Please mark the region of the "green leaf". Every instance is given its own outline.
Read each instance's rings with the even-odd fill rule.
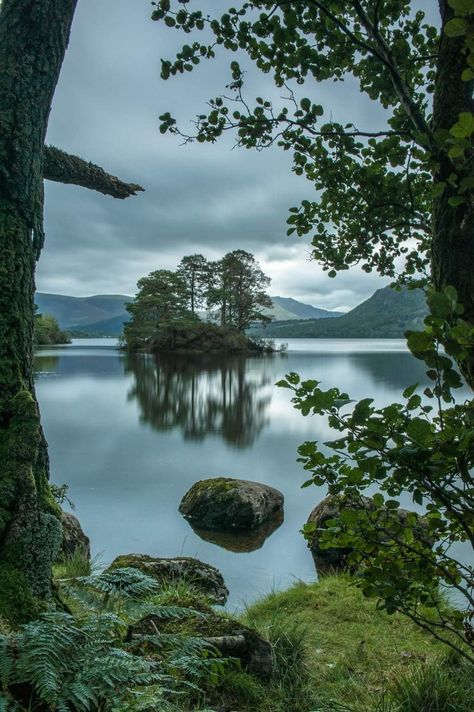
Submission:
[[[415,391],[418,386],[418,382],[406,388],[403,392],[403,397],[407,399],[411,397]]]
[[[465,20],[461,18],[457,17],[452,19],[447,22],[444,28],[444,33],[449,37],[457,37],[462,36],[466,34],[469,27],[469,23]]]
[[[474,13],[474,0],[448,0],[449,6],[454,9],[457,15],[466,15]]]
[[[422,445],[428,444],[433,439],[433,434],[431,426],[429,422],[421,418],[413,418],[408,425],[406,431],[409,437],[416,442]]]
[[[458,117],[458,121],[450,130],[450,134],[456,138],[469,138],[474,132],[474,115],[470,112],[461,112]]]
[[[410,350],[416,357],[428,351],[434,351],[434,345],[432,337],[428,333],[424,332],[409,332],[408,334],[407,343]]]
[[[428,305],[433,316],[443,318],[447,317],[451,311],[451,306],[449,301],[445,294],[438,292],[431,292],[428,297],[427,300]]]
[[[283,379],[284,380],[280,380],[274,384],[277,385],[275,386],[282,388],[286,388],[291,389],[292,387],[287,381]]]
[[[449,205],[453,207],[457,207],[465,202],[465,198],[461,196],[451,196],[448,201]]]
[[[358,423],[362,423],[366,421],[373,411],[371,405],[373,402],[373,398],[367,398],[358,402],[354,409],[352,416],[352,422],[357,424]]]

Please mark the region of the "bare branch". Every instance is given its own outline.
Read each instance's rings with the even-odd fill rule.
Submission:
[[[62,183],[78,185],[120,199],[124,199],[144,190],[140,185],[125,183],[118,178],[107,173],[100,167],[92,163],[85,161],[79,157],[67,153],[53,146],[45,147],[44,156],[43,177],[49,180]]]

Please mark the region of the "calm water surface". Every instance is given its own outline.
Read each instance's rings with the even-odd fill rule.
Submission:
[[[137,552],[160,556],[192,555],[219,567],[231,592],[229,604],[232,608],[297,579],[312,580],[315,576],[313,561],[299,532],[310,511],[325,494],[316,488],[300,489],[305,475],[296,460],[296,447],[306,439],[329,440],[332,435],[322,418],[302,416],[291,407],[289,390],[275,388],[273,384],[291,370],[321,381],[325,387],[337,386],[356,399],[372,396],[378,406],[399,398],[402,387],[426,380],[423,365],[407,352],[404,340],[351,340],[289,339],[287,352],[266,357],[180,356],[130,358],[117,351],[113,339],[76,340],[69,346],[40,349],[36,357],[37,391],[50,450],[53,481],[67,484],[78,515],[94,549],[106,564],[119,554]],[[276,487],[285,495],[285,520],[266,541],[206,541],[178,514],[179,501],[196,479],[226,476],[260,481]]]

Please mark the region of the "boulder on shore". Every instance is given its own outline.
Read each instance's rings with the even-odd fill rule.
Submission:
[[[346,570],[348,566],[347,558],[352,553],[353,549],[347,547],[333,548],[324,548],[320,546],[320,537],[325,528],[328,521],[334,519],[338,519],[342,511],[349,508],[358,511],[363,510],[374,513],[378,511],[378,515],[385,526],[391,526],[388,522],[389,512],[385,507],[377,508],[371,498],[362,496],[353,502],[342,502],[340,497],[334,496],[329,496],[324,499],[313,509],[308,518],[307,524],[313,524],[315,528],[308,541],[308,547],[311,552],[318,574],[321,575]],[[426,539],[426,546],[432,546],[432,542],[428,541],[426,535],[426,520],[420,517],[418,521],[420,539]],[[391,514],[395,513],[401,526],[403,526],[404,522],[409,514],[409,510],[400,508],[396,510],[391,510]]]
[[[284,498],[281,492],[267,485],[255,482],[224,477],[203,480],[196,482],[184,496],[178,509],[190,523],[202,529],[225,531],[248,531],[258,528],[276,513],[283,511]]]
[[[87,559],[90,560],[90,542],[89,537],[85,534],[77,517],[71,513],[63,511],[61,515],[61,522],[63,535],[62,542],[58,558],[63,559],[73,556],[78,550],[83,552]]]
[[[229,593],[222,575],[219,570],[211,565],[189,557],[159,558],[141,554],[120,555],[113,561],[108,570],[119,568],[134,568],[155,579],[160,583],[170,583],[183,581],[205,595],[209,600],[218,605],[225,605]]]
[[[128,628],[127,639],[131,647],[139,651],[144,640],[147,646],[154,645],[150,637],[162,633],[169,633],[178,634],[184,629],[185,635],[196,636],[203,639],[211,646],[219,651],[223,657],[229,657],[238,659],[245,670],[263,679],[271,677],[275,670],[275,662],[272,644],[264,638],[255,630],[228,616],[220,616],[210,609],[201,610],[202,615],[198,617],[192,615],[178,619],[168,620],[150,614]]]

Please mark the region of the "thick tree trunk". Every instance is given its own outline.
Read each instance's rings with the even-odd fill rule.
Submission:
[[[0,12],[0,396],[0,614],[19,621],[33,615],[51,595],[51,564],[60,541],[61,532],[57,507],[49,491],[47,449],[40,423],[31,370],[35,264],[43,243],[42,213],[43,191],[43,149],[51,103],[65,52],[77,0],[3,0]]]
[[[435,182],[446,181],[447,187],[434,204],[433,219],[432,273],[435,288],[440,289],[448,285],[454,286],[458,293],[459,301],[465,306],[463,318],[474,325],[474,191],[470,190],[464,194],[465,202],[457,206],[449,205],[449,199],[457,194],[456,187],[449,185],[448,180],[451,175],[456,174],[459,183],[464,176],[472,175],[472,168],[470,164],[459,161],[454,162],[446,156],[440,160],[435,176]],[[456,123],[461,112],[472,112],[474,108],[472,96],[472,82],[462,81],[461,75],[466,66],[466,59],[463,50],[464,37],[451,38],[442,33],[439,55],[438,70],[434,100],[433,130],[435,134],[441,130],[448,131]],[[474,389],[474,349],[472,355],[460,365],[469,384]],[[453,12],[445,0],[440,2],[443,25],[452,18]]]

